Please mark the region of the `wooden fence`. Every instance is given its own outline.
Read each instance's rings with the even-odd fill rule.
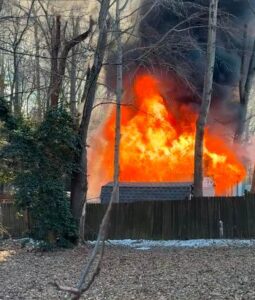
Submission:
[[[247,196],[245,197],[205,198],[195,199],[184,201],[165,201],[145,202],[114,204],[111,216],[111,223],[109,227],[109,238],[114,239],[161,239],[165,240],[170,239],[177,239],[220,238],[219,221],[223,221],[223,238],[255,238],[255,196]],[[87,239],[95,239],[98,231],[100,222],[106,209],[106,205],[96,204],[89,204],[87,208],[85,235]]]
[[[0,203],[0,238],[1,236],[8,237],[8,236],[15,237],[20,237],[25,235],[28,231],[27,214],[26,212],[22,213],[18,212],[14,204],[10,202],[5,202],[7,203]]]
[[[114,239],[122,239],[126,238],[135,239],[186,239],[209,238],[219,238],[219,221],[222,220],[224,228],[224,238],[255,238],[255,196],[247,196],[245,197],[205,198],[182,201],[161,201],[114,204],[112,209],[111,222],[109,228],[109,238]],[[27,231],[27,215],[22,217],[18,215],[14,205],[11,203],[0,204],[1,211],[0,218],[0,222],[9,232],[14,237],[23,236]],[[86,239],[95,239],[103,216],[106,210],[107,205],[97,204],[88,204],[86,216],[85,235]]]

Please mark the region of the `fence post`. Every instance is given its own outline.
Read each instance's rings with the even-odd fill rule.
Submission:
[[[1,229],[3,226],[3,216],[2,209],[2,205],[0,204],[0,237],[3,238],[3,234],[4,234],[3,230],[1,230]]]
[[[223,238],[224,234],[224,225],[222,220],[219,220],[219,237],[222,238]]]

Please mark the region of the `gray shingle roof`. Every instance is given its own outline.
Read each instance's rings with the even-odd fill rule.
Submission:
[[[119,188],[120,202],[127,202],[150,201],[160,201],[183,200],[189,198],[191,193],[192,182],[179,182],[175,183],[171,182],[158,183],[138,182],[121,182]],[[100,194],[101,203],[108,203],[110,199],[113,187],[113,183],[109,183],[101,187],[101,196]]]

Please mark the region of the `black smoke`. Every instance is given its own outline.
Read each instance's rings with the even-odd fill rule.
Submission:
[[[144,0],[142,4],[141,15],[142,20],[138,29],[140,47],[149,47],[155,45],[163,36],[167,36],[167,32],[179,24],[176,31],[169,34],[173,37],[166,37],[164,46],[151,52],[145,59],[148,65],[153,62],[171,67],[178,70],[183,66],[184,71],[187,67],[187,77],[196,85],[199,90],[203,82],[200,75],[204,75],[206,44],[207,40],[208,8],[208,1],[204,0],[188,1],[182,1],[182,4],[176,4],[175,9],[167,3],[171,1],[162,1],[151,10],[151,7],[155,1]],[[250,4],[255,6],[255,1],[237,0],[219,0],[219,18],[218,23],[216,57],[214,80],[216,84],[225,85],[234,85],[239,78],[240,62],[240,53],[242,46],[242,31],[245,24],[250,23],[254,16],[250,8]],[[185,72],[181,75],[185,76]]]
[[[135,38],[124,47],[124,76],[127,82],[130,82],[138,72],[147,72],[154,73],[163,78],[170,76],[176,79],[175,94],[179,96],[179,100],[199,106],[202,94],[206,60],[206,49],[208,29],[208,0],[183,1],[173,0],[142,0],[138,19],[140,21],[135,34],[139,38]],[[249,5],[255,8],[255,0],[219,0],[219,11],[216,50],[216,56],[212,105],[212,112],[219,119],[228,119],[234,123],[238,117],[239,104],[232,101],[232,89],[237,88],[240,75],[241,52],[243,47],[243,32],[245,24],[251,25],[255,17]],[[111,66],[108,70],[107,82],[114,86],[115,68]],[[169,86],[169,91],[165,91],[170,95],[172,91]],[[114,60],[114,53],[108,60]],[[250,45],[254,39],[250,37]]]

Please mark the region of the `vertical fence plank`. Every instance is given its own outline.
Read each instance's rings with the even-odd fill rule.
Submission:
[[[172,221],[171,204],[171,202],[168,202],[166,201],[162,203],[162,215],[163,213],[162,220],[162,239],[165,240],[169,239],[171,238],[172,226],[171,227]]]
[[[163,204],[162,202],[152,202],[153,206],[152,205],[153,211],[152,210],[153,216],[153,220],[151,236],[154,238],[152,239],[162,239],[163,234],[162,233],[163,221],[162,223],[163,218],[163,214],[162,210]]]
[[[1,224],[11,237],[19,237],[24,236],[27,232],[28,230],[26,220],[26,212],[20,213],[18,215],[18,212],[16,208],[13,203],[8,202],[4,203],[0,203],[2,215],[1,218]]]

